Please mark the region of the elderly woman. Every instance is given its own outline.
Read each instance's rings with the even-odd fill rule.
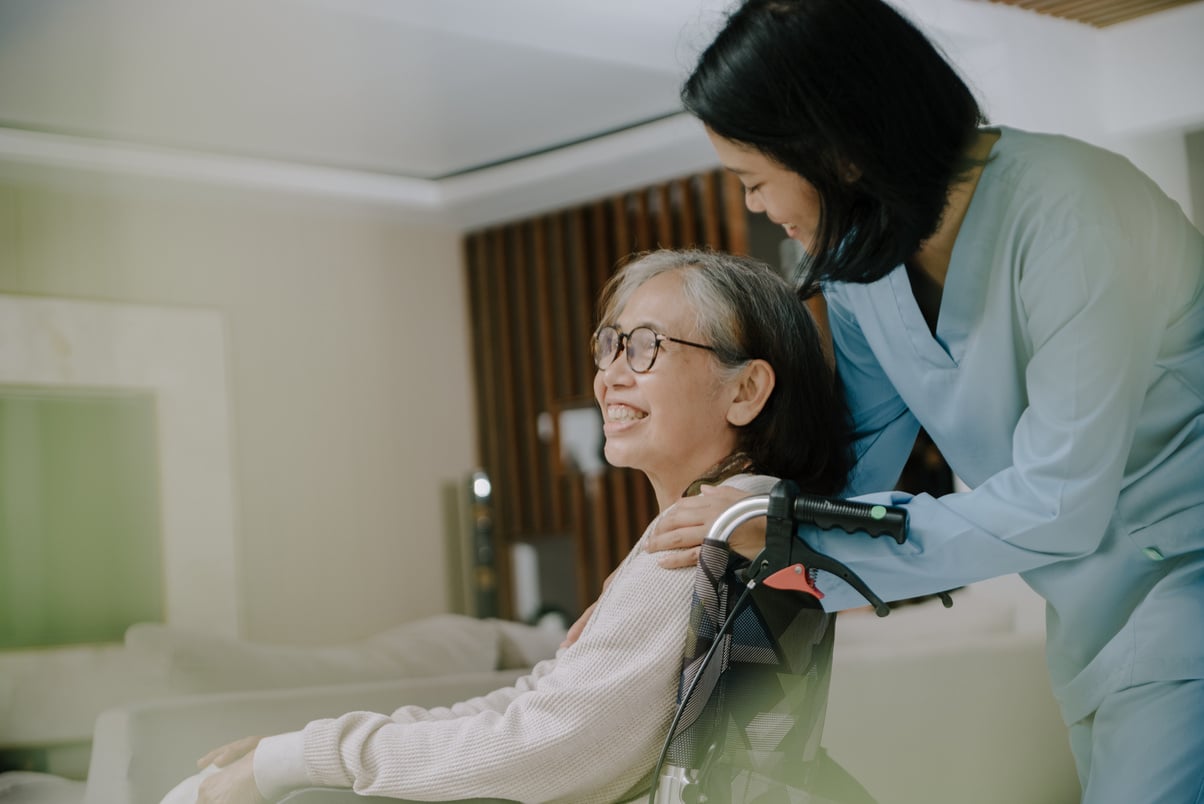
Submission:
[[[357,712],[310,723],[298,732],[231,744],[209,756],[226,766],[202,780],[197,801],[206,804],[258,804],[307,786],[351,787],[358,793],[421,800],[454,800],[489,796],[526,802],[617,802],[644,793],[674,711],[694,573],[664,568],[639,542],[615,571],[580,639],[512,686],[447,708],[402,707],[391,715]],[[725,484],[749,493],[766,493],[779,478],[791,478],[810,493],[833,494],[844,488],[850,462],[844,411],[814,321],[787,283],[762,263],[717,253],[659,251],[631,262],[607,284],[600,303],[600,325],[592,338],[596,398],[604,418],[605,454],[611,465],[637,468],[649,478],[662,513],[680,499],[712,484]]]

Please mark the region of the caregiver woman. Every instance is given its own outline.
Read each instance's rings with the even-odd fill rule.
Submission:
[[[846,563],[885,599],[903,599],[1017,571],[1047,602],[1048,665],[1088,802],[1204,802],[1204,239],[1175,204],[1124,158],[1069,138],[987,127],[970,91],[922,34],[888,5],[872,0],[750,0],[734,12],[682,89],[685,107],[705,124],[721,162],[742,180],[749,210],[765,214],[806,248],[802,292],[823,284],[838,372],[853,412],[858,459],[850,494],[891,488],[922,426],[972,491],[936,497],[886,492],[865,497],[907,507],[911,520],[907,544],[808,533],[812,545]],[[740,495],[727,489],[679,503],[663,518],[649,550],[697,544],[718,512]],[[825,607],[835,610],[864,604],[843,582],[821,575]]]

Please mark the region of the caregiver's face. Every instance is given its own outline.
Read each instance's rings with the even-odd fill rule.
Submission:
[[[819,195],[811,184],[796,173],[779,164],[752,147],[723,137],[708,128],[707,133],[721,163],[738,177],[745,189],[745,204],[751,212],[765,214],[772,222],[783,227],[788,237],[799,242],[810,252],[818,224],[820,205]]]
[[[726,419],[738,382],[721,380],[712,351],[668,340],[661,342],[652,368],[642,374],[632,370],[624,350],[595,375],[594,392],[604,418],[605,454],[611,465],[637,469],[649,476],[662,510],[678,498],[695,478],[737,449],[736,431]],[[670,271],[647,280],[633,292],[615,321],[605,322],[625,334],[644,326],[662,335],[704,344],[693,309],[683,296],[680,271]]]

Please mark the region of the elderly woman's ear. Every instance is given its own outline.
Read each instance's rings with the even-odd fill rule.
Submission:
[[[727,413],[727,421],[734,426],[740,427],[749,424],[758,416],[765,405],[775,385],[775,375],[772,367],[765,360],[757,359],[749,362],[736,381],[736,391]]]

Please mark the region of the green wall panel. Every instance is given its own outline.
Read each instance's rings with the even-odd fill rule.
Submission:
[[[118,641],[130,623],[163,620],[163,586],[155,402],[151,393],[60,391],[0,386],[0,649]]]

